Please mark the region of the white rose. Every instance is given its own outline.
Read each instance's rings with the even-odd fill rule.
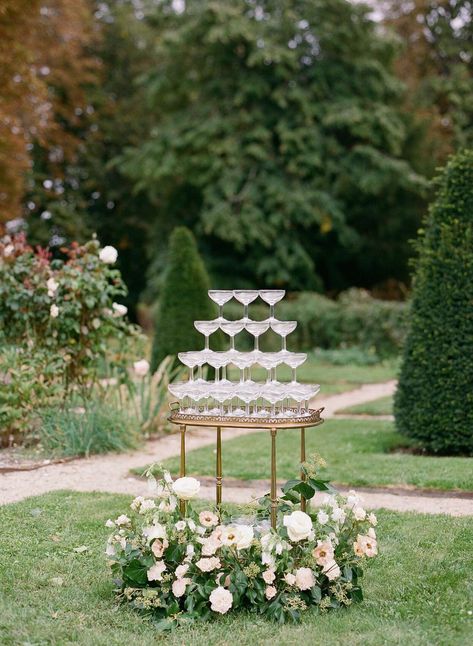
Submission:
[[[149,372],[150,366],[149,362],[145,359],[143,359],[133,363],[133,367],[135,375],[139,377],[143,377]]]
[[[184,531],[186,527],[186,522],[183,520],[181,520],[175,523],[175,527],[177,531]]]
[[[187,522],[187,524],[189,528],[191,531],[195,531],[196,530],[196,526],[195,522],[191,519],[188,519]]]
[[[341,572],[339,567],[335,560],[333,560],[326,563],[326,564],[323,568],[324,573],[330,581],[340,577]]]
[[[110,519],[108,519],[105,524],[106,527],[111,528],[115,528],[115,522]]]
[[[301,511],[293,511],[289,516],[284,516],[283,522],[287,530],[290,540],[295,542],[306,539],[311,534],[312,528],[312,521],[309,515]]]
[[[358,504],[361,500],[360,496],[358,496],[354,490],[350,490],[348,493],[347,501],[347,505],[351,507],[352,507]]]
[[[177,599],[185,594],[186,587],[190,582],[191,584],[191,579],[187,578],[180,578],[175,581],[174,581],[172,585],[172,590],[173,594]]]
[[[165,564],[163,561],[159,561],[147,571],[147,577],[149,581],[161,581],[163,572],[167,569]]]
[[[346,516],[345,512],[342,508],[338,507],[337,507],[333,509],[332,518],[335,522],[338,522],[343,523],[345,520]]]
[[[244,525],[236,525],[236,546],[237,550],[240,550],[249,548],[254,537],[253,527]]]
[[[317,519],[318,521],[321,525],[325,525],[329,520],[329,516],[328,515],[324,510],[320,510],[317,515]]]
[[[208,572],[212,571],[221,567],[221,563],[219,557],[200,558],[196,563],[196,566],[203,572]]]
[[[57,318],[59,314],[59,308],[56,304],[52,304],[50,308],[50,316],[53,318]]]
[[[158,522],[153,525],[149,526],[143,528],[142,533],[148,540],[150,543],[154,539],[163,539],[167,538],[166,533],[166,528]]]
[[[128,309],[125,305],[114,302],[113,301],[112,306],[114,316],[118,317],[126,315],[128,311]]]
[[[143,514],[155,508],[156,506],[154,500],[148,499],[146,499],[141,502],[140,512],[139,513]]]
[[[315,578],[313,573],[311,569],[306,567],[301,567],[295,571],[295,581],[296,585],[301,591],[311,589],[315,584]]]
[[[276,587],[272,586],[267,586],[265,590],[265,595],[268,600],[271,600],[277,594],[277,590]]]
[[[199,493],[200,487],[200,482],[192,477],[183,477],[178,479],[173,483],[172,487],[173,491],[180,500],[189,500],[195,497]]]
[[[125,514],[121,514],[115,521],[116,525],[126,525],[130,523],[130,519]]]
[[[358,506],[354,508],[353,512],[356,520],[361,521],[365,520],[366,516],[366,511],[361,507]]]
[[[294,574],[290,573],[286,573],[284,576],[284,578],[287,584],[291,586],[295,584],[296,580],[296,578]]]
[[[221,614],[225,614],[232,606],[233,600],[233,596],[231,592],[220,586],[219,585],[210,595],[209,600],[211,604],[211,609],[215,612],[217,612]]]
[[[113,264],[117,261],[118,254],[117,250],[112,246],[106,246],[99,251],[99,257],[101,261],[107,264]]]
[[[180,579],[184,577],[187,572],[189,568],[189,564],[181,564],[176,568],[175,572],[176,578]]]
[[[377,518],[375,514],[373,513],[371,513],[368,515],[368,519],[371,525],[376,526],[377,524]]]

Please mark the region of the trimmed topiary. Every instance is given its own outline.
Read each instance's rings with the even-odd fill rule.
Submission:
[[[473,455],[473,149],[459,153],[451,159],[437,181],[438,192],[416,244],[418,252],[410,317],[410,328],[406,342],[398,389],[395,399],[395,417],[398,430],[413,439],[431,453]]]
[[[171,233],[169,245],[169,261],[159,304],[156,310],[155,329],[151,360],[151,368],[153,372],[167,355],[175,355],[179,352],[201,348],[204,342],[203,336],[194,328],[194,320],[215,319],[214,307],[207,293],[210,287],[209,278],[202,260],[199,254],[194,236],[186,227],[177,227]]]

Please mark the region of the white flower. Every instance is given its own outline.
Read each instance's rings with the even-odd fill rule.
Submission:
[[[373,513],[371,513],[368,515],[368,519],[371,525],[376,526],[377,524],[377,518],[375,514]]]
[[[360,496],[358,496],[354,490],[350,490],[348,493],[347,501],[347,505],[351,507],[352,507],[358,504],[361,500]]]
[[[118,254],[117,250],[112,246],[106,246],[99,251],[99,257],[101,261],[107,264],[113,264],[117,261]]]
[[[203,527],[199,525],[197,527],[196,525],[195,531],[197,534],[201,536],[205,534],[206,533],[206,529]]]
[[[93,328],[97,330],[101,325],[101,322],[99,318],[95,317],[92,321],[92,324]]]
[[[221,535],[220,539],[222,544],[226,546],[230,546],[236,544],[238,540],[238,528],[235,526],[226,526],[222,528]]]
[[[114,528],[115,526],[115,522],[110,519],[108,519],[105,524],[105,526],[109,528]]]
[[[173,480],[169,471],[168,470],[164,470],[163,472],[163,476],[164,480],[167,484],[171,485],[173,484]]]
[[[191,584],[191,579],[187,578],[180,578],[176,580],[175,580],[172,585],[172,590],[173,594],[177,599],[185,594],[186,587],[190,582]]]
[[[337,522],[343,523],[345,521],[346,515],[345,511],[341,508],[339,507],[335,507],[337,508],[334,508],[331,516],[334,521]]]
[[[294,511],[289,515],[284,517],[283,521],[288,533],[290,540],[296,542],[308,538],[312,530],[312,521],[309,515],[301,511]]]
[[[315,578],[313,573],[311,569],[306,567],[300,567],[295,572],[295,581],[296,585],[301,591],[311,589],[315,584]]]
[[[196,530],[196,526],[195,522],[191,519],[187,519],[187,524],[189,528],[191,531],[195,531]]]
[[[265,595],[268,600],[272,599],[277,593],[277,589],[273,586],[267,586],[265,590]]]
[[[191,560],[193,558],[195,551],[195,549],[193,545],[192,544],[188,544],[186,548],[186,558],[187,560]]]
[[[165,539],[161,540],[159,539],[155,539],[152,544],[151,550],[156,558],[162,558],[164,552],[167,548],[169,546],[169,542]]]
[[[159,561],[154,565],[147,571],[147,575],[148,581],[161,581],[163,572],[167,569],[166,565],[163,561]]]
[[[166,528],[158,522],[152,525],[143,528],[142,533],[148,540],[150,543],[154,539],[162,539],[167,538],[166,533]]]
[[[327,562],[323,569],[324,574],[325,574],[330,581],[335,579],[339,577],[341,573],[340,568],[337,563],[334,560]]]
[[[11,255],[14,251],[14,247],[12,244],[8,244],[10,245],[5,246],[3,252],[4,256],[7,257]]]
[[[284,576],[284,578],[287,584],[291,586],[295,584],[296,580],[296,578],[294,574],[290,573],[286,573]]]
[[[172,485],[173,492],[175,493],[180,500],[189,500],[195,497],[199,493],[200,487],[200,482],[192,477],[183,477],[176,480]]]
[[[367,533],[368,536],[376,539],[376,533],[373,527],[370,527]]]
[[[53,297],[59,286],[59,283],[52,277],[47,280],[46,284],[48,292],[48,297]]]
[[[50,316],[53,318],[57,318],[59,314],[59,308],[56,304],[52,304],[50,307]]]
[[[221,545],[221,542],[215,537],[210,536],[209,538],[203,541],[202,546],[202,556],[212,556]]]
[[[324,510],[320,510],[317,515],[317,519],[318,521],[321,525],[325,525],[329,520],[329,516],[328,515]]]
[[[128,309],[125,305],[114,302],[113,301],[112,306],[114,316],[118,317],[126,315],[128,311]]]
[[[115,548],[112,544],[108,543],[107,546],[105,553],[108,556],[114,556],[116,552]]]
[[[221,567],[221,563],[219,557],[212,557],[208,558],[201,558],[196,562],[196,566],[203,572],[208,572],[212,571]]]
[[[144,499],[141,503],[141,505],[139,513],[143,514],[150,510],[155,509],[156,506],[154,500],[148,499]]]
[[[124,514],[122,514],[116,519],[115,523],[120,526],[122,525],[126,525],[130,523],[130,518]]]
[[[149,372],[150,366],[149,362],[145,359],[143,359],[133,363],[133,367],[135,375],[139,377],[143,377]]]
[[[362,507],[358,506],[353,509],[354,516],[356,520],[361,521],[365,520],[366,516],[366,512]]]
[[[376,539],[371,536],[367,535],[358,535],[357,540],[354,544],[354,551],[357,556],[363,556],[365,555],[370,558],[376,556],[378,552],[377,547],[377,543]]]
[[[184,520],[180,520],[175,523],[175,527],[177,531],[184,531],[186,528],[186,523]]]
[[[233,600],[233,596],[231,592],[220,586],[215,589],[211,593],[209,598],[211,605],[212,610],[221,614],[225,614],[232,606]]]
[[[211,527],[217,525],[219,520],[217,515],[210,511],[202,511],[199,515],[199,520],[201,524],[205,527]]]
[[[167,513],[171,513],[176,509],[177,503],[175,496],[170,496],[168,501],[164,500],[161,501],[158,507],[159,510]]]
[[[332,543],[328,540],[324,541],[318,540],[317,545],[312,552],[312,555],[316,561],[317,564],[323,566],[332,560],[334,555]]]
[[[132,502],[130,505],[130,508],[134,511],[138,511],[141,505],[141,504],[144,500],[145,499],[141,496],[137,496]]]
[[[268,569],[263,572],[262,577],[266,584],[272,584],[276,577],[273,569]]]
[[[176,577],[179,579],[184,577],[187,572],[189,568],[189,564],[181,564],[176,568],[175,573]]]
[[[236,541],[236,546],[237,550],[240,550],[249,548],[254,537],[254,532],[252,526],[244,525],[236,525],[237,534]]]

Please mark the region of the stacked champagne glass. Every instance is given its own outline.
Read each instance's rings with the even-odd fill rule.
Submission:
[[[169,391],[178,399],[180,415],[189,416],[240,418],[255,420],[288,420],[310,416],[309,402],[319,391],[320,385],[301,383],[297,382],[297,368],[306,361],[307,354],[287,351],[286,338],[297,328],[297,322],[278,320],[275,316],[275,306],[285,295],[284,290],[209,290],[209,297],[219,306],[219,316],[213,320],[195,321],[194,326],[205,338],[204,349],[179,353],[178,358],[189,370],[188,380],[169,384]],[[259,338],[270,329],[281,337],[281,350],[274,352],[262,352],[259,348]],[[264,320],[251,320],[248,315],[249,305],[260,297],[269,307],[269,317]],[[229,348],[223,352],[210,350],[210,336],[220,330],[229,337]],[[227,320],[224,316],[224,306],[232,299],[237,300],[243,307],[243,317],[238,320]],[[235,349],[235,337],[245,330],[254,338],[254,350],[243,352]],[[278,380],[278,369],[284,364],[292,370],[292,381],[284,383]],[[266,380],[258,381],[252,380],[252,370],[257,365],[266,370]],[[229,381],[229,365],[239,369],[239,380]],[[210,366],[214,371],[214,379],[206,381],[204,366]]]

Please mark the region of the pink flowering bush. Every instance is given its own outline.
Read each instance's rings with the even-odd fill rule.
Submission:
[[[245,609],[277,622],[298,621],[303,613],[314,607],[323,612],[362,600],[360,581],[364,562],[377,554],[376,517],[364,510],[360,498],[353,491],[346,497],[339,495],[328,485],[310,476],[304,483],[315,490],[322,488],[328,491],[320,505],[311,507],[304,513],[293,500],[302,481],[293,481],[279,501],[277,531],[270,528],[266,498],[252,518],[234,518],[225,513],[208,510],[197,512],[188,501],[198,495],[200,484],[195,478],[180,478],[174,481],[166,470],[158,481],[148,472],[151,496],[134,498],[128,513],[106,523],[112,530],[106,550],[120,599],[154,616],[160,629],[170,629],[181,623],[206,619],[235,610]]]

